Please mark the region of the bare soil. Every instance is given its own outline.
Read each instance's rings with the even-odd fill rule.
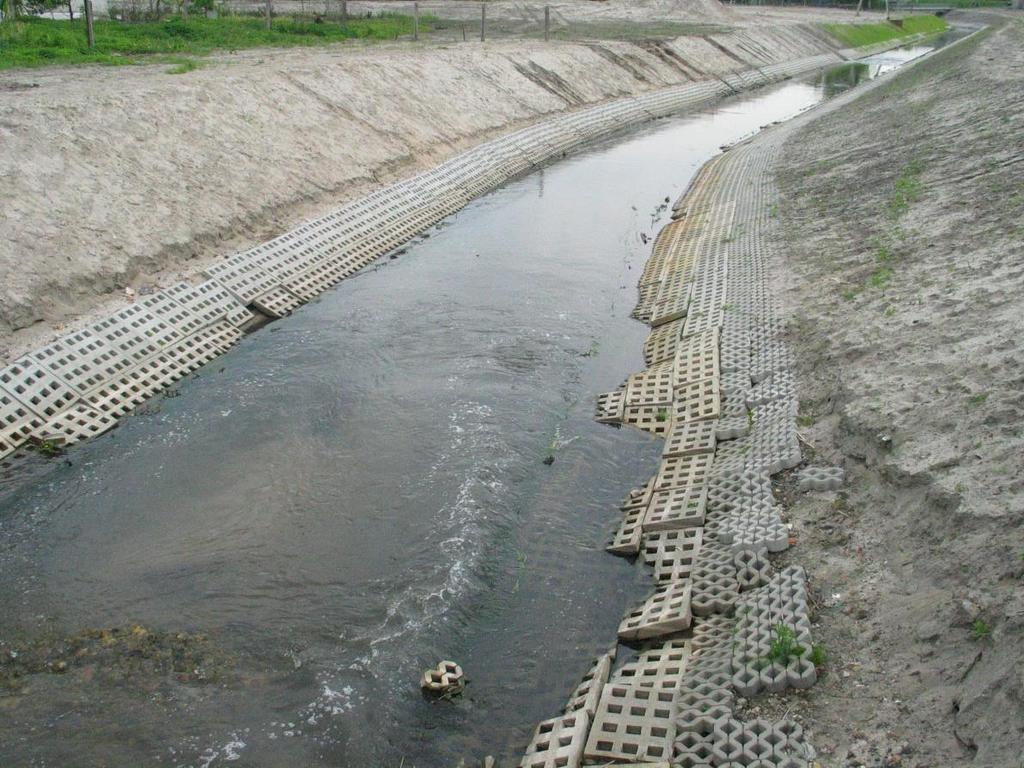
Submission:
[[[802,429],[811,463],[843,465],[848,481],[841,492],[796,495],[784,479],[781,484],[797,544],[792,555],[810,574],[817,604],[816,634],[829,650],[828,675],[795,703],[825,766],[1024,766],[1024,277],[1024,100],[1024,21],[1018,17],[931,58],[841,104],[814,113],[789,140],[777,172],[782,194],[779,214],[786,240],[776,286],[786,305],[792,344],[799,364]]]

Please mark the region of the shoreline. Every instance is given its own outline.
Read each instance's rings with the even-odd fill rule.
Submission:
[[[656,591],[621,621],[618,643],[639,644],[639,657],[615,670],[615,649],[596,660],[560,715],[539,724],[522,763],[529,768],[601,760],[716,765],[726,762],[805,766],[816,760],[814,686],[824,671],[829,689],[835,687],[833,662],[819,639],[827,599],[818,584],[820,549],[803,547],[798,493],[812,500],[843,495],[851,460],[829,466],[797,428],[805,412],[796,398],[806,364],[795,354],[803,345],[786,330],[793,308],[778,301],[787,270],[778,207],[788,204],[775,178],[786,166],[783,155],[800,130],[889,85],[944,52],[947,62],[973,43],[980,31],[920,58],[891,78],[884,78],[738,144],[707,163],[673,206],[673,221],[658,234],[639,285],[640,300],[633,315],[653,328],[643,350],[648,367],[597,400],[597,421],[632,426],[666,438],[661,467],[646,485],[633,491],[622,504],[624,519],[608,550],[652,565]],[[825,753],[843,759],[867,754],[838,751],[832,739],[850,739],[848,721],[830,722]],[[885,752],[894,766],[923,747],[913,739]],[[825,626],[830,644],[836,632]],[[885,729],[874,740],[886,743]]]

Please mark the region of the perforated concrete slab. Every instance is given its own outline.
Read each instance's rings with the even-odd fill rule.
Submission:
[[[182,333],[160,319],[141,304],[135,304],[89,326],[89,330],[104,341],[107,345],[124,359],[134,365],[151,357],[182,338]]]
[[[596,408],[595,418],[598,422],[605,423],[617,423],[622,421],[624,413],[625,397],[625,390],[621,389],[612,392],[604,393],[598,396]]]
[[[0,459],[10,455],[41,427],[44,421],[42,417],[35,413],[0,386]],[[637,541],[639,544],[639,527],[638,525]]]
[[[658,491],[654,493],[643,521],[644,532],[698,527],[703,525],[705,516],[707,492],[706,486],[687,486]]]
[[[698,454],[713,454],[717,443],[716,436],[717,427],[715,420],[701,420],[699,421],[686,421],[678,423],[673,423],[671,430],[666,434],[663,457],[684,456]]]
[[[675,423],[708,419],[716,419],[720,416],[721,410],[720,381],[716,378],[710,378],[677,386],[675,390],[675,400],[673,408],[673,416]]]
[[[690,605],[691,585],[682,581],[674,581],[661,586],[639,606],[627,615],[620,624],[618,633],[621,640],[628,641],[657,637],[685,630],[690,625],[691,619]]]
[[[672,411],[672,403],[664,404],[624,405],[622,422],[633,426],[656,435],[662,435],[666,433],[671,425]]]
[[[609,652],[598,657],[580,683],[573,692],[565,709],[566,715],[576,711],[584,711],[591,719],[596,712],[603,687],[607,683],[615,656],[616,648],[613,647]]]
[[[646,509],[642,506],[625,511],[625,515],[611,542],[606,548],[608,552],[619,555],[630,556],[637,554],[640,547],[642,532],[642,524]]]
[[[660,325],[652,330],[644,344],[643,351],[646,365],[650,366],[663,361],[673,359],[680,339],[683,327],[682,319]]]
[[[113,348],[88,328],[65,336],[28,356],[41,364],[79,394],[83,395],[105,382],[113,380],[134,364],[132,360]]]
[[[304,303],[303,299],[283,286],[277,286],[254,298],[251,303],[272,317],[283,317],[289,314]]]
[[[694,454],[663,458],[661,462],[654,486],[654,490],[683,489],[687,488],[698,492],[706,486],[714,458],[712,454]]]
[[[39,437],[44,440],[69,445],[84,439],[94,437],[112,428],[116,423],[115,418],[99,411],[85,404],[80,403],[54,417],[39,429]]]
[[[204,326],[209,325],[221,320],[227,320],[236,327],[241,327],[254,318],[252,313],[243,305],[221,284],[215,280],[208,280],[193,287],[183,282],[166,290],[168,295],[196,316]]]
[[[701,528],[689,528],[645,533],[641,542],[641,554],[646,564],[654,566],[655,579],[660,583],[690,580],[698,562],[702,545],[703,534]]]
[[[646,405],[660,405],[668,408],[673,401],[674,385],[673,361],[664,361],[653,366],[642,372],[632,374],[627,378],[625,392],[625,406]]]
[[[539,724],[520,764],[520,768],[577,768],[581,762],[590,724],[589,717],[585,711],[579,711],[547,720]]]
[[[50,418],[69,407],[76,401],[78,394],[65,384],[52,372],[30,357],[24,357],[0,371],[0,385],[8,395],[17,400],[33,414],[42,418]]]
[[[672,720],[675,697],[674,693],[657,689],[618,683],[610,683],[605,686],[586,746],[585,757],[588,761],[638,761],[661,760],[671,758],[675,727]]]

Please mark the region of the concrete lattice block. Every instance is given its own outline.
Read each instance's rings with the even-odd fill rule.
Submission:
[[[650,366],[663,361],[674,359],[681,336],[684,321],[680,319],[662,325],[652,330],[644,344],[643,351],[646,365]]]
[[[721,408],[720,380],[716,377],[688,383],[676,387],[672,409],[672,416],[675,423],[708,419],[716,419],[720,416]]]
[[[606,423],[620,423],[623,419],[623,411],[625,403],[625,391],[621,389],[612,392],[604,393],[598,396],[595,415],[595,419],[599,422]]]
[[[621,640],[627,641],[647,639],[685,630],[691,623],[690,601],[691,593],[691,584],[675,580],[660,587],[637,608],[626,616],[620,624],[618,634]]]
[[[671,757],[675,728],[672,718],[675,704],[675,693],[661,689],[618,683],[609,683],[604,687],[597,714],[594,719],[584,754],[587,761],[649,761],[666,760]]]
[[[684,529],[658,531],[644,534],[641,545],[641,553],[646,563],[655,567],[655,579],[663,583],[690,579],[698,560],[702,542],[702,530],[698,528],[686,528]]]
[[[658,491],[687,488],[698,492],[706,487],[714,458],[711,454],[691,454],[693,455],[675,456],[662,459],[654,485],[654,490]]]
[[[624,518],[606,549],[609,553],[626,556],[633,556],[639,552],[642,535],[642,525],[645,513],[645,507],[637,507],[626,511]]]
[[[656,364],[640,373],[631,374],[627,379],[625,387],[625,405],[662,405],[667,407],[673,400],[674,376],[673,365],[672,361],[668,360]]]
[[[592,719],[596,711],[603,687],[607,683],[615,656],[615,650],[614,646],[608,653],[603,654],[597,658],[571,696],[564,713],[569,714],[579,711],[583,711]]]
[[[643,522],[644,531],[652,531],[699,527],[704,524],[707,491],[705,486],[686,486],[657,491],[653,494]]]
[[[37,414],[0,386],[0,459],[10,455],[20,446],[28,440],[44,422],[43,417]]]
[[[673,408],[672,404],[646,404],[644,405],[625,405],[622,419],[623,423],[629,424],[655,435],[662,435],[666,434],[672,423]]]
[[[589,715],[584,711],[579,711],[544,721],[539,724],[520,764],[520,768],[578,768],[581,763],[590,724]]]
[[[684,456],[695,454],[713,454],[717,443],[716,436],[716,423],[713,419],[678,423],[674,423],[666,436],[663,457]]]
[[[689,662],[690,650],[687,643],[673,640],[643,651],[635,661],[625,664],[613,675],[611,682],[615,684],[637,686],[668,692],[676,695]]]
[[[16,401],[27,412],[39,418],[50,418],[72,406],[80,395],[53,372],[31,358],[25,357],[0,370],[0,386],[12,403]],[[0,428],[5,428],[9,425],[3,424]]]
[[[838,490],[842,485],[844,478],[844,470],[840,467],[809,466],[799,471],[797,476],[798,490],[803,491],[825,491]]]

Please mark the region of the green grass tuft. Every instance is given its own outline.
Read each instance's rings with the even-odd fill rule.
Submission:
[[[982,640],[989,638],[991,635],[991,628],[983,619],[979,618],[972,623],[972,633],[975,639]]]
[[[948,24],[941,18],[929,15],[920,15],[904,18],[901,26],[890,22],[866,24],[825,24],[826,30],[841,43],[848,47],[860,47],[872,45],[918,34],[936,34],[948,30]]]

